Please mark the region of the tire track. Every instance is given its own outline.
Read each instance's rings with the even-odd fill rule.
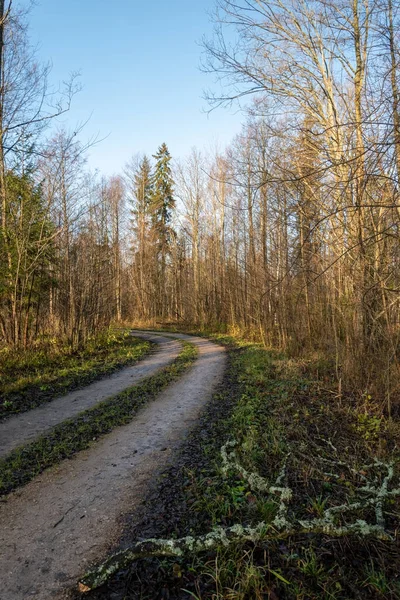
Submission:
[[[0,597],[9,600],[20,600],[31,597],[41,600],[63,596],[66,588],[75,584],[91,562],[102,560],[109,549],[116,544],[123,531],[123,521],[145,498],[148,485],[157,474],[170,463],[174,451],[187,434],[222,378],[225,366],[225,349],[205,339],[184,336],[198,347],[199,356],[193,367],[177,382],[169,386],[155,400],[139,411],[132,422],[113,431],[88,450],[77,454],[75,458],[47,471],[21,490],[10,494],[0,508]]]
[[[177,357],[181,348],[180,343],[170,338],[145,332],[137,335],[158,345],[158,351],[133,365],[122,369],[113,374],[90,385],[57,398],[50,402],[33,409],[10,418],[0,424],[0,458],[4,457],[17,447],[29,443],[58,424],[75,416],[109,397],[114,395],[150,376],[169,364]]]

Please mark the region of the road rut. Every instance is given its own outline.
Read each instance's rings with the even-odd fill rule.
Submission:
[[[0,597],[9,600],[20,600],[33,597],[37,600],[62,597],[66,588],[75,584],[91,562],[102,560],[110,548],[116,544],[122,533],[124,516],[131,514],[146,497],[146,489],[150,482],[171,460],[171,456],[197,419],[201,411],[222,379],[226,361],[224,349],[204,339],[179,335],[197,345],[200,355],[192,368],[177,382],[171,385],[152,402],[139,411],[131,423],[115,430],[103,438],[93,447],[43,474],[19,491],[8,495],[6,503],[0,505]]]
[[[158,351],[134,365],[122,369],[110,376],[100,380],[84,388],[76,390],[34,409],[10,418],[0,424],[0,458],[5,456],[18,446],[27,444],[59,423],[71,418],[111,396],[116,394],[150,376],[169,364],[178,356],[181,346],[176,340],[150,333],[141,333],[136,337],[142,337],[159,345]]]

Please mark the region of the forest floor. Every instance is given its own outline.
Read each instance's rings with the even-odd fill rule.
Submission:
[[[107,578],[106,584],[83,595],[88,600],[302,600],[400,599],[400,556],[399,533],[400,511],[400,423],[385,417],[369,396],[362,405],[349,395],[337,393],[322,362],[289,359],[283,355],[254,343],[223,335],[208,335],[217,343],[176,333],[143,332],[143,337],[160,336],[159,340],[172,347],[170,335],[183,341],[183,347],[174,361],[146,379],[74,416],[0,461],[3,494],[29,481],[28,485],[5,496],[0,505],[0,599],[79,597],[77,582],[87,583],[108,556],[117,564],[133,548],[159,553],[160,547],[172,556],[140,557]]]
[[[210,399],[223,374],[225,363],[225,350],[221,347],[205,339],[181,336],[189,341],[172,364],[138,384],[100,403],[56,427],[57,435],[43,435],[40,445],[34,442],[21,449],[19,459],[23,474],[32,467],[32,473],[10,482],[11,488],[32,479],[30,483],[4,497],[0,505],[0,598],[10,600],[32,597],[39,600],[61,596],[64,589],[76,583],[88,564],[101,559],[109,548],[115,545],[123,532],[125,516],[131,513],[143,502],[149,484],[160,471],[169,465],[174,451],[199,418],[200,411]],[[72,460],[64,460],[33,479],[35,460],[39,462],[39,471],[78,451]],[[2,467],[5,478],[15,470],[15,462]],[[160,336],[160,340],[172,349],[177,343]],[[56,446],[61,438],[63,447]],[[145,334],[146,340],[154,337]]]
[[[172,464],[153,485],[145,503],[125,522],[123,538],[117,547],[122,552],[139,547],[141,552],[159,551],[156,539],[170,540],[161,547],[169,556],[140,557],[98,589],[87,593],[87,600],[301,600],[400,599],[400,556],[399,533],[400,511],[400,423],[384,417],[369,397],[361,407],[351,396],[339,395],[325,378],[315,376],[322,369],[311,362],[288,360],[285,356],[255,344],[223,336],[214,336],[215,340],[228,346],[228,365],[223,382]],[[240,526],[259,533],[253,539],[236,539]],[[93,577],[90,573],[83,581],[86,585]],[[193,551],[197,540],[202,551]],[[212,531],[213,539],[204,536]],[[211,547],[205,549],[205,538]]]

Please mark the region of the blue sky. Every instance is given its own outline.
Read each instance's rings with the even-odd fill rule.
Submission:
[[[194,146],[201,148],[217,144],[222,148],[239,130],[243,116],[233,110],[218,109],[207,116],[204,111],[208,107],[202,96],[205,89],[213,86],[213,77],[201,72],[199,68],[202,50],[199,43],[203,35],[210,35],[212,28],[208,12],[214,8],[214,0],[154,0],[146,2],[139,0],[71,0],[65,3],[58,0],[38,0],[29,17],[31,41],[39,45],[38,52],[40,60],[50,60],[53,65],[51,80],[53,84],[68,78],[70,73],[80,70],[83,89],[75,98],[72,109],[64,120],[71,128],[91,117],[82,138],[97,135],[108,138],[90,151],[89,165],[105,174],[119,173],[129,157],[137,152],[154,153],[163,141],[167,143],[173,156],[182,157]]]

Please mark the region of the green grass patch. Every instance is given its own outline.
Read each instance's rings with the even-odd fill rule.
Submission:
[[[28,445],[17,449],[4,459],[0,461],[0,495],[6,494],[31,480],[45,469],[63,460],[88,447],[102,435],[106,434],[116,427],[130,422],[140,407],[152,399],[169,384],[178,378],[194,361],[197,355],[197,350],[193,345],[185,343],[183,349],[173,363],[137,385],[131,387],[73,418],[55,427],[49,432]]]
[[[73,351],[67,346],[63,346],[54,340],[43,343],[37,348],[21,351],[4,348],[0,350],[0,419],[34,408],[72,390],[85,386],[143,358],[150,352],[153,346],[149,342],[132,337],[127,331],[117,332],[107,332],[89,341],[81,351]]]

